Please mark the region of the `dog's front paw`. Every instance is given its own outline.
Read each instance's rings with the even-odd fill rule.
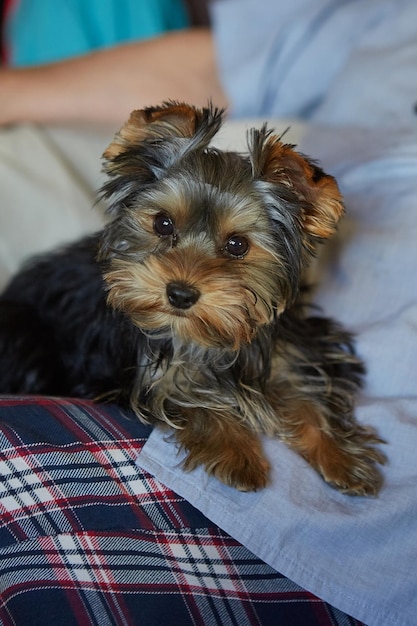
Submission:
[[[263,456],[246,455],[237,453],[230,457],[222,459],[211,468],[207,468],[208,472],[213,474],[219,480],[229,486],[233,487],[242,492],[257,491],[265,488],[268,484],[270,471],[270,465]]]
[[[351,459],[347,461],[335,471],[324,468],[321,472],[325,480],[332,486],[336,488],[343,493],[350,495],[375,496],[378,494],[382,486],[383,480],[381,473],[378,467],[372,460],[365,458],[359,459]]]
[[[264,455],[262,445],[258,435],[237,421],[233,415],[209,413],[201,408],[199,412],[195,409],[189,416],[184,409],[184,416],[189,417],[182,427],[175,432],[175,436],[182,449],[188,452],[183,465],[186,471],[191,471],[200,466],[204,467],[205,471],[227,485],[242,491],[255,491],[265,488],[269,480],[270,466]]]
[[[267,484],[269,479],[270,467],[264,456],[261,442],[256,434],[243,427],[234,421],[229,420],[216,423],[212,418],[204,432],[204,436],[196,436],[196,422],[188,422],[185,428],[176,432],[176,437],[182,448],[187,451],[187,456],[184,462],[184,470],[190,471],[201,465],[209,475],[214,476],[222,482],[241,491],[256,491],[264,488]]]
[[[382,442],[370,432],[361,429],[357,435],[344,441],[336,447],[328,451],[328,454],[323,456],[318,468],[326,481],[343,493],[351,495],[370,496],[377,496],[382,486],[383,480],[379,465],[386,463],[386,456],[375,446]]]
[[[184,470],[189,471],[194,469],[199,465],[203,466],[208,474],[212,475],[225,484],[244,492],[261,490],[266,487],[269,477],[270,468],[269,464],[260,451],[247,451],[237,450],[225,446],[215,454],[204,446],[200,449],[192,448],[184,462]]]

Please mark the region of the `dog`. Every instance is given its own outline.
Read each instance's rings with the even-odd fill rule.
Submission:
[[[199,465],[222,482],[244,492],[263,489],[270,481],[270,467],[262,449],[261,434],[279,438],[306,460],[332,486],[349,495],[377,495],[382,483],[379,465],[385,462],[377,433],[354,420],[354,403],[365,369],[354,351],[352,336],[332,320],[312,314],[304,300],[303,277],[319,243],[332,236],[345,209],[336,181],[314,162],[285,143],[266,126],[248,131],[248,154],[216,150],[210,143],[223,122],[224,112],[210,104],[203,109],[172,101],[133,112],[103,155],[106,180],[101,192],[108,204],[110,219],[103,231],[29,263],[12,280],[0,298],[0,390],[4,393],[62,395],[110,401],[131,407],[141,420],[167,428],[185,454],[184,469],[191,471]]]

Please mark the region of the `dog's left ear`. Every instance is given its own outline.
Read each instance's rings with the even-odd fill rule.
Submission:
[[[200,109],[189,104],[173,102],[164,102],[161,106],[147,108],[133,111],[128,120],[116,135],[111,143],[105,151],[103,155],[106,160],[111,161],[123,153],[139,148],[145,142],[159,142],[163,140],[193,140],[181,143],[183,148],[192,149],[198,147],[205,148],[219,129],[222,121],[223,110],[216,108],[211,105]]]
[[[335,179],[326,173],[310,159],[295,151],[292,145],[284,144],[264,126],[261,130],[253,130],[249,142],[249,149],[254,177],[281,186],[286,195],[293,196],[300,208],[298,218],[305,233],[310,237],[322,239],[331,237],[335,232],[337,223],[344,212],[344,207],[342,197]]]

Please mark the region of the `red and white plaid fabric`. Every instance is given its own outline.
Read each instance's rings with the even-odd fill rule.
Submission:
[[[104,406],[77,400],[8,397],[0,400],[0,620],[1,626],[90,625],[186,626],[191,625],[271,625],[283,624],[327,626],[358,625],[357,621],[326,604],[270,568],[185,501],[135,465],[135,460],[150,431],[132,416],[111,405]]]

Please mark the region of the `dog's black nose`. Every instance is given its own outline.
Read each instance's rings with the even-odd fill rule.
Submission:
[[[173,282],[168,284],[166,290],[168,299],[171,305],[179,309],[187,309],[194,305],[197,301],[199,299],[200,293],[196,288],[188,286],[186,284],[178,282]]]

